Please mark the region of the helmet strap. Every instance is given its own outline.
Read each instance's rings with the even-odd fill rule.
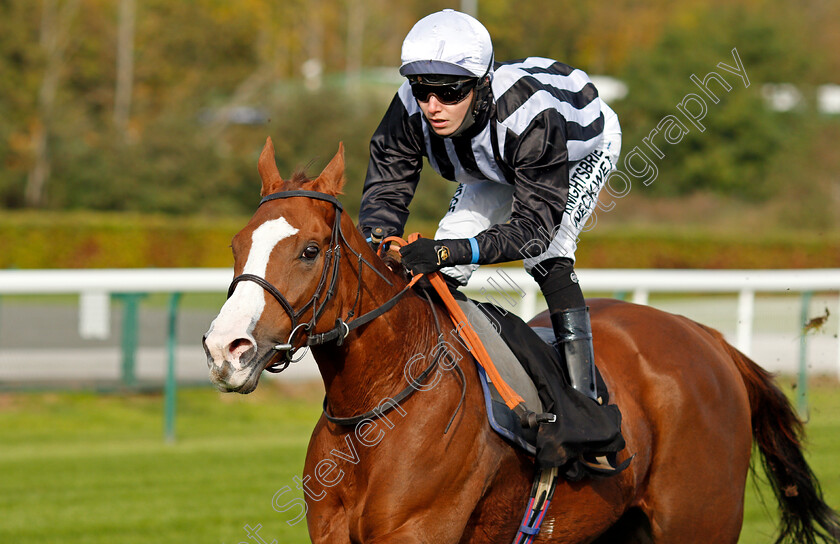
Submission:
[[[477,119],[483,111],[487,109],[489,102],[489,89],[490,85],[486,75],[479,79],[473,92],[470,106],[460,126],[451,134],[445,137],[450,138],[462,135],[474,126]]]

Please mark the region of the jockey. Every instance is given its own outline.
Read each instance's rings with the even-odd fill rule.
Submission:
[[[599,193],[618,159],[622,137],[617,116],[601,99],[586,73],[551,59],[533,57],[511,62],[495,63],[490,34],[480,22],[466,14],[447,9],[418,20],[403,42],[400,73],[406,77],[371,140],[369,162],[359,217],[360,228],[370,241],[371,230],[386,236],[402,234],[421,171],[423,156],[440,176],[459,184],[433,239],[420,239],[401,248],[402,263],[416,274],[439,271],[463,286],[478,265],[523,260],[525,269],[537,280],[547,302],[555,335],[565,357],[572,387],[597,402],[590,322],[586,304],[573,267],[578,236],[595,207]]]

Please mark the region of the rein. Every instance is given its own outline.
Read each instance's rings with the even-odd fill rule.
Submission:
[[[270,194],[262,198],[259,205],[278,199],[302,197],[325,201],[333,205],[336,214],[329,247],[319,282],[311,299],[296,311],[284,295],[265,278],[252,274],[240,274],[233,279],[227,291],[230,299],[237,285],[244,281],[254,282],[274,297],[291,319],[292,330],[286,343],[276,345],[264,355],[259,363],[269,372],[280,373],[298,359],[293,358],[298,330],[307,335],[305,347],[333,342],[340,346],[351,331],[366,324],[392,309],[424,274],[415,275],[409,283],[388,301],[373,310],[351,320],[359,303],[362,286],[361,271],[365,264],[391,286],[390,281],[349,245],[341,229],[342,205],[335,197],[314,191],[298,190]],[[313,333],[318,319],[335,293],[339,275],[342,242],[349,251],[357,257],[359,269],[356,298],[345,320],[337,317],[335,327],[323,333]],[[550,503],[557,480],[557,468],[547,471],[541,470],[536,477],[524,519],[514,539],[514,544],[530,544],[539,532],[542,521]],[[348,417],[330,415],[326,395],[323,404],[323,414],[330,423],[345,427],[355,427],[363,421],[380,418],[414,394],[428,378],[447,352],[443,349],[433,359],[428,367],[405,388],[388,401],[365,413]],[[476,358],[497,377],[497,372],[478,338],[452,297],[439,274],[433,274],[428,277],[452,315],[462,318],[473,346],[480,348]],[[453,366],[462,382],[460,399],[444,431],[446,435],[466,398],[466,377],[457,362]],[[499,378],[498,388],[509,406],[514,405],[520,410],[523,406],[521,398]],[[424,295],[429,304],[435,324],[438,344],[445,341],[434,304],[425,290]],[[311,308],[313,313],[310,321],[300,323],[301,317]],[[406,242],[399,238],[389,237],[382,242],[395,241],[403,246]],[[283,353],[281,361],[271,362],[278,353]],[[413,241],[420,236],[414,233],[408,240]]]
[[[326,396],[323,405],[323,411],[325,418],[333,424],[350,427],[354,427],[365,420],[374,419],[381,417],[395,408],[417,391],[437,366],[439,361],[447,352],[441,351],[433,359],[429,366],[405,388],[392,398],[388,398],[389,402],[380,404],[377,408],[356,416],[344,417],[333,416],[329,413]],[[466,394],[466,377],[458,364],[452,365],[458,374],[462,387],[460,400],[443,433],[447,434],[464,401]],[[430,306],[436,327],[438,343],[442,343],[444,338],[438,317],[431,299],[425,291],[423,293]],[[421,275],[417,275],[418,280]]]
[[[339,417],[331,415],[328,410],[327,401],[325,396],[323,407],[323,412],[326,419],[332,423],[343,426],[355,426],[366,419],[375,419],[381,417],[399,405],[417,391],[436,367],[439,361],[447,352],[441,351],[433,359],[428,367],[404,389],[386,403],[382,404],[376,408],[360,415],[347,417]],[[458,374],[461,385],[461,393],[459,401],[444,431],[446,435],[465,400],[466,392],[466,377],[457,363],[452,366]],[[444,337],[434,304],[425,289],[423,293],[430,307],[436,328],[438,345],[444,342]],[[407,242],[400,237],[392,236],[384,239],[380,244],[380,250],[392,241],[403,247]],[[416,274],[406,288],[411,288],[424,274]],[[419,234],[415,233],[409,236],[409,243],[419,238]],[[435,278],[441,281],[438,274],[431,274],[428,279]],[[384,307],[403,293],[402,292],[380,307]]]

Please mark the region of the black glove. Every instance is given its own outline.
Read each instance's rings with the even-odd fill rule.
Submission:
[[[472,262],[472,250],[469,240],[463,239],[438,240],[421,238],[401,248],[402,264],[416,274],[427,274],[437,271],[442,268],[460,264],[467,264]]]

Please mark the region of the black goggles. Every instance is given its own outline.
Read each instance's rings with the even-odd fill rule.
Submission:
[[[476,80],[471,78],[451,83],[443,84],[430,84],[415,80],[409,80],[410,85],[413,96],[420,102],[427,102],[433,93],[443,105],[452,105],[463,101],[476,86]]]

